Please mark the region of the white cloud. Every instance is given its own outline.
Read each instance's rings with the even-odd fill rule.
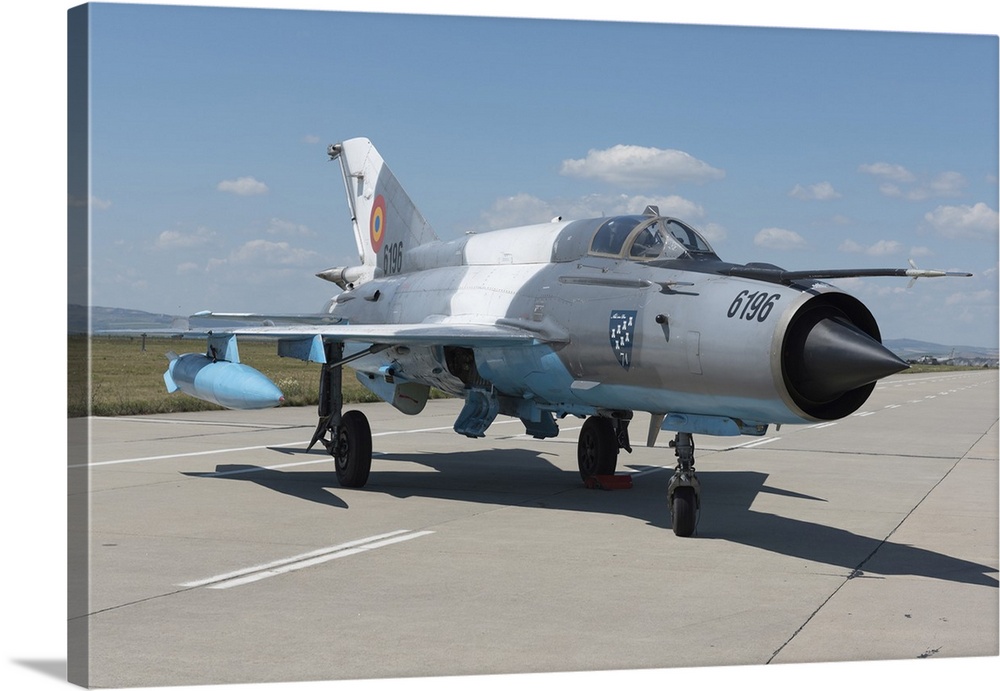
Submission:
[[[495,200],[489,211],[483,212],[482,217],[485,226],[489,230],[527,225],[544,222],[560,214],[550,203],[525,193],[515,195]]]
[[[881,162],[872,164],[863,164],[858,168],[862,172],[893,181],[906,183],[914,181],[916,178],[911,172],[901,165]]]
[[[866,254],[873,256],[884,256],[900,254],[905,249],[900,242],[892,240],[880,240],[871,246],[866,250]]]
[[[634,195],[630,196],[623,195],[622,199],[625,209],[620,213],[640,214],[644,212],[647,206],[656,206],[659,210],[660,215],[678,218],[684,220],[705,217],[704,209],[699,205],[679,195],[653,196]]]
[[[981,239],[996,238],[998,234],[998,213],[986,204],[981,202],[971,206],[966,205],[954,206],[938,206],[934,211],[926,213],[924,218],[935,232],[946,238],[953,239]]]
[[[276,218],[271,218],[268,225],[267,232],[274,235],[309,236],[315,235],[311,229],[304,225]]]
[[[153,246],[159,250],[184,249],[202,246],[212,241],[215,237],[215,232],[205,227],[201,227],[191,233],[187,233],[177,230],[171,230],[163,231],[157,238]]]
[[[881,180],[879,191],[885,196],[913,201],[920,201],[934,197],[949,197],[958,196],[967,185],[967,180],[962,174],[954,171],[947,171],[928,179],[919,177],[904,167],[896,164],[882,163],[860,165],[859,171],[872,175]]]
[[[836,191],[831,183],[827,182],[821,182],[816,184],[807,186],[797,185],[789,192],[789,196],[803,200],[812,200],[825,201],[840,198],[842,195]]]
[[[225,180],[216,185],[219,191],[227,192],[243,196],[261,195],[268,193],[268,186],[252,177],[241,177],[234,180]]]
[[[842,242],[838,249],[842,252],[856,254],[864,253],[866,248],[851,239],[847,239]]]
[[[708,223],[697,228],[697,229],[712,246],[716,248],[728,238],[728,232],[725,227],[715,223]]]
[[[982,304],[995,305],[997,300],[996,293],[988,289],[971,292],[959,292],[953,293],[945,299],[945,304],[949,306]]]
[[[967,180],[964,176],[956,172],[951,171],[938,174],[929,184],[929,188],[931,193],[936,196],[957,196],[967,184]]]
[[[754,245],[768,249],[783,250],[795,250],[804,249],[807,245],[805,239],[796,232],[780,228],[766,228],[757,233],[754,239]]]
[[[886,256],[900,254],[905,251],[903,244],[894,240],[880,240],[873,244],[868,246],[858,243],[852,239],[845,239],[838,248],[839,251],[854,254],[866,254],[872,256]]]
[[[259,266],[303,266],[315,262],[318,258],[318,254],[314,251],[295,248],[286,242],[272,242],[261,239],[257,239],[248,242],[230,254],[229,263]]]
[[[693,182],[702,183],[725,177],[724,170],[717,169],[683,151],[620,144],[604,150],[591,149],[585,158],[564,160],[562,164],[560,174],[572,177],[596,179],[618,185],[649,186],[682,182]]]
[[[897,185],[889,183],[884,183],[878,186],[879,191],[885,196],[897,198],[900,198],[905,196],[901,188]]]
[[[527,194],[523,193],[513,196],[497,199],[489,210],[481,215],[486,229],[505,228],[546,222],[557,216],[568,220],[627,214],[642,214],[647,205],[658,206],[661,215],[676,217],[685,220],[702,218],[706,214],[701,206],[683,197],[676,195],[613,195],[595,194],[578,198],[549,201]]]

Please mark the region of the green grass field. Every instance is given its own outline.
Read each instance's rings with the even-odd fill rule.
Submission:
[[[69,417],[89,415],[108,416],[169,413],[221,409],[214,405],[180,393],[168,394],[163,379],[168,363],[166,353],[172,350],[179,353],[204,351],[204,341],[187,339],[146,338],[144,351],[141,338],[95,336],[90,339],[91,387],[87,388],[87,337],[73,337],[69,338],[68,357],[69,379],[68,401]],[[259,342],[241,339],[239,345],[241,360],[263,373],[281,389],[289,406],[317,405],[320,368],[317,364],[278,356],[275,342]],[[362,402],[379,400],[356,380],[349,369],[343,378],[343,391],[345,402]]]
[[[89,339],[91,358],[91,387],[87,386],[88,339],[84,336],[69,337],[68,354],[68,413],[70,417],[90,415],[107,416],[169,413],[221,409],[217,406],[180,393],[168,394],[162,377],[168,363],[165,353],[172,350],[178,353],[204,351],[204,344],[201,340],[157,338],[147,338],[144,351],[141,338],[99,336]],[[273,381],[285,395],[285,406],[314,406],[318,404],[319,365],[277,356],[275,342],[257,342],[244,339],[239,343],[241,360],[260,371]],[[380,400],[357,381],[349,369],[343,378],[343,397],[347,403],[370,402]],[[914,365],[908,373],[942,372],[975,368],[942,366]],[[435,396],[445,396],[435,391]]]

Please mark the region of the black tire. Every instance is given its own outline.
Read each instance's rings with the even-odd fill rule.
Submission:
[[[589,478],[596,475],[611,475],[615,473],[619,448],[616,434],[613,423],[608,417],[592,416],[585,421],[580,432],[578,440],[578,465],[581,476],[585,481]]]
[[[680,486],[675,489],[673,497],[672,525],[675,535],[682,537],[689,537],[695,532],[697,511],[697,501],[695,489],[690,486]]]
[[[369,422],[361,411],[349,411],[344,413],[336,432],[336,438],[331,452],[334,457],[337,477],[341,487],[359,488],[365,486],[370,473],[372,457],[372,440]]]

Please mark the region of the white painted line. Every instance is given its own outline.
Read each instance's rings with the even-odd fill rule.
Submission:
[[[752,448],[764,445],[773,442],[777,441],[781,439],[781,437],[773,437],[771,438],[764,439],[753,443],[744,445],[743,448]]]
[[[120,464],[133,463],[189,457],[266,449],[274,447],[305,445],[309,443],[305,440],[285,443],[275,443],[264,445],[221,449],[154,456],[132,458],[97,462],[86,464],[79,464],[67,466],[70,468],[93,467]]]
[[[410,533],[378,542],[365,544],[355,548],[339,551],[326,555],[276,568],[263,572],[208,586],[212,589],[226,589],[254,582],[279,575],[318,565],[336,559],[357,554],[431,534],[434,531],[422,531],[414,533]]]
[[[821,429],[830,427],[835,426],[838,422],[825,422],[827,423],[822,423],[807,427],[806,429]]]
[[[258,429],[291,429],[305,426],[297,424],[273,423],[247,423],[201,420],[188,420],[180,419],[176,420],[157,418],[122,416],[93,416],[92,420],[103,421],[110,421],[136,423],[148,423],[178,425],[187,425],[221,427],[234,427]]]
[[[387,436],[406,434],[425,433],[443,431],[453,431],[453,426],[442,426],[444,427],[427,428],[411,430],[397,430],[375,433],[371,434],[373,438]],[[511,424],[519,421],[518,419],[494,421],[491,426],[496,425]]]
[[[725,451],[743,448],[752,448],[770,443],[781,439],[781,437],[770,437],[772,438],[761,439],[727,447],[722,451]]]
[[[642,470],[632,472],[631,475],[633,477],[639,477],[653,473],[660,472],[667,470],[674,470],[673,466],[650,466],[652,467],[647,467]]]
[[[398,530],[345,543],[336,546],[324,548],[300,555],[226,573],[200,580],[178,584],[181,587],[198,587],[278,566],[348,548],[409,532],[408,530]]]
[[[178,584],[180,587],[191,588],[206,586],[213,588],[227,588],[247,583],[314,565],[337,558],[354,554],[430,534],[434,531],[412,532],[408,530],[397,530],[391,532],[360,539],[298,555],[221,574],[204,579]]]
[[[279,442],[262,445],[243,447],[236,447],[203,451],[161,455],[156,456],[140,457],[71,465],[67,468],[95,467],[119,464],[134,463],[209,455],[250,451],[279,447],[301,446],[308,445],[308,441],[299,440],[291,442]],[[397,430],[375,433],[371,434],[373,438],[393,435],[426,433],[453,430],[452,426],[445,427],[425,428],[409,430]],[[507,420],[493,423],[495,425],[510,424],[520,420]]]
[[[196,473],[197,477],[223,477],[264,471],[269,470],[276,470],[286,468],[304,466],[316,464],[327,464],[332,462],[332,458],[329,455],[322,458],[308,461],[304,461],[266,466],[254,466],[228,471]]]

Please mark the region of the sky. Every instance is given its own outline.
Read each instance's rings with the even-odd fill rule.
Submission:
[[[855,279],[839,282],[872,308],[886,338],[914,338],[958,345],[997,344],[997,36],[513,18],[427,16],[333,11],[97,4],[91,10],[91,194],[93,304],[175,314],[204,310],[278,312],[317,311],[337,289],[313,275],[327,267],[357,263],[342,180],[325,153],[328,144],[356,136],[369,137],[442,239],[513,225],[640,211],[650,202],[702,230],[723,260],[768,262],[790,269],[907,266],[972,271],[974,278],[941,280]]]
[[[346,203],[337,166],[326,161],[326,144],[357,135],[371,138],[441,237],[563,214],[615,212],[648,196],[705,232],[726,261],[768,261],[791,269],[889,265],[974,271],[972,279],[922,280],[907,291],[905,278],[843,282],[874,311],[887,338],[912,337],[950,344],[997,345],[997,12],[979,0],[913,4],[901,14],[896,3],[846,0],[831,4],[705,0],[654,7],[645,0],[565,4],[547,0],[483,0],[476,11],[505,17],[585,17],[605,22],[438,19],[260,11],[110,7],[94,15],[92,133],[93,303],[180,314],[209,309],[304,311],[319,308],[335,288],[312,274],[354,259]],[[3,143],[8,231],[3,280],[5,320],[22,337],[3,339],[9,455],[5,539],[10,554],[33,554],[29,568],[7,570],[2,675],[13,689],[62,688],[65,684],[46,673],[65,659],[65,340],[59,337],[66,301],[66,11],[74,2],[5,3],[0,30],[5,96]],[[872,663],[821,666],[826,688],[905,671],[910,688],[937,688],[955,674],[949,659],[930,667]],[[733,669],[735,681],[819,683],[815,665]],[[662,688],[662,681],[704,683],[727,670],[669,670],[662,675],[628,677],[631,688]],[[357,9],[360,4],[328,0],[216,0],[215,5]],[[410,2],[367,0],[368,11],[414,12]],[[460,14],[463,3],[421,0],[421,11]],[[962,660],[962,677],[973,678],[974,660]],[[997,658],[982,663],[995,674]]]

